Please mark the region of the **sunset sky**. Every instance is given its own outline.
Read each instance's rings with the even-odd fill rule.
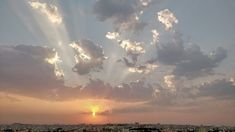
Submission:
[[[131,123],[135,122],[148,123],[204,124],[225,125],[235,125],[235,0],[230,0],[0,0],[0,123],[12,123],[16,122],[23,123],[49,124],[58,123],[67,124],[90,123]]]

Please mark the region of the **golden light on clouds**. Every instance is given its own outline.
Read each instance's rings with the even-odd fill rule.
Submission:
[[[55,77],[62,78],[64,75],[64,73],[62,69],[60,68],[59,63],[63,62],[62,61],[59,56],[57,52],[56,51],[54,56],[50,58],[46,58],[45,61],[52,65],[54,65],[54,74],[57,76]]]

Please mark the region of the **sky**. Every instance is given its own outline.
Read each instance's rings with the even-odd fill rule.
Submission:
[[[105,123],[131,123],[136,122],[149,123],[228,125],[235,125],[235,51],[235,0],[229,0],[224,1],[218,0],[116,0],[21,0],[0,0],[0,119],[0,123],[12,123],[17,122],[21,123],[52,124],[56,123],[67,124],[90,123],[100,124]]]

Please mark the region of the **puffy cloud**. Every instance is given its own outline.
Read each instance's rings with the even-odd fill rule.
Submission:
[[[63,70],[60,68],[59,63],[60,63],[63,61],[59,59],[61,58],[59,57],[57,52],[54,53],[56,54],[52,57],[46,58],[45,60],[50,64],[54,66],[54,72],[55,74],[58,78],[62,78],[64,75]]]
[[[103,67],[103,62],[106,58],[104,55],[104,53],[102,47],[98,45],[93,43],[92,41],[83,39],[84,40],[82,40],[78,42],[74,42],[71,44],[70,45],[74,50],[75,56],[74,56],[76,63],[76,64],[73,69],[73,71],[74,71],[81,75],[87,74],[91,71],[93,70],[98,71],[102,69]]]
[[[105,35],[107,36],[105,37],[111,40],[115,40],[120,46],[120,47],[124,49],[127,55],[127,56],[131,57],[132,60],[135,64],[137,61],[139,55],[140,57],[140,55],[145,53],[145,50],[143,46],[143,43],[129,40],[130,39],[123,39],[121,38],[119,33],[117,32],[109,32]]]
[[[126,53],[127,51],[127,54],[137,55],[145,53],[145,50],[142,45],[143,45],[142,43],[128,40],[121,40],[119,43],[122,48],[125,49]]]
[[[134,32],[142,30],[148,24],[139,20],[139,14],[142,14],[139,12],[143,12],[143,9],[148,6],[151,2],[152,1],[147,0],[143,0],[139,1],[133,0],[128,1],[124,0],[97,0],[94,5],[93,11],[97,18],[101,21],[111,20],[112,21],[114,26],[117,31],[123,31],[121,30],[130,31],[134,31]]]
[[[41,98],[50,99],[57,97],[55,96],[52,91],[57,88],[62,88],[64,83],[62,79],[58,79],[54,72],[55,70],[55,66],[49,63],[44,59],[51,58],[55,55],[55,51],[48,48],[37,46],[33,46],[19,45],[17,46],[0,46],[0,90],[4,92],[10,92],[30,96]]]
[[[164,10],[158,12],[157,15],[157,19],[163,24],[164,24],[166,30],[168,30],[172,28],[174,24],[177,24],[178,22],[177,18],[176,18],[172,12],[168,9],[164,9]]]
[[[152,35],[152,42],[151,43],[152,45],[158,43],[159,41],[159,35],[160,35],[158,31],[156,29],[152,29],[151,31]]]
[[[124,57],[123,60],[123,63],[128,67],[128,71],[134,73],[142,73],[146,74],[150,73],[155,70],[155,69],[159,67],[158,65],[153,63],[154,62],[148,61],[143,64],[139,65],[138,65],[134,62],[130,62],[128,59]],[[121,61],[122,63],[122,60],[120,60]]]
[[[186,48],[185,48],[180,36],[175,36],[175,37],[172,42],[168,43],[162,44],[157,45],[157,61],[163,64],[168,65],[174,66],[173,74],[177,76],[183,76],[191,78],[200,76],[201,75],[206,75],[212,73],[213,73],[213,68],[217,67],[221,61],[225,59],[227,55],[227,51],[223,48],[219,47],[214,51],[210,54],[205,54],[205,53],[201,51],[200,47],[194,44],[190,45]]]
[[[127,55],[127,56],[131,58],[133,63],[135,64],[137,61],[137,60],[140,55],[145,53],[145,50],[143,46],[142,46],[143,44],[139,42],[128,40],[121,40],[120,39],[119,44],[125,51]]]
[[[142,73],[147,74],[154,70],[159,66],[151,62],[147,62],[144,64],[137,64],[138,58],[138,57],[146,52],[143,46],[143,43],[129,40],[130,39],[126,39],[122,40],[119,33],[117,32],[108,32],[105,37],[111,40],[116,40],[118,44],[119,42],[120,47],[122,47],[125,51],[127,55],[127,57],[124,57],[123,60],[119,60],[119,62],[124,62],[124,63],[128,68],[129,72],[136,73]],[[157,36],[153,36],[155,37],[156,40],[157,38]],[[131,61],[127,60],[130,59],[131,59]],[[156,33],[155,30],[154,33]]]
[[[58,7],[54,5],[40,2],[38,1],[30,1],[28,2],[30,6],[34,9],[38,9],[41,13],[45,14],[52,23],[61,24],[62,22],[62,18],[58,10]]]
[[[121,35],[117,32],[107,32],[106,37],[107,38],[111,40],[117,40],[120,36]]]
[[[165,76],[164,77],[164,81],[168,88],[169,88],[173,91],[175,91],[176,86],[175,85],[175,80],[176,82],[175,77],[174,75],[167,75]]]

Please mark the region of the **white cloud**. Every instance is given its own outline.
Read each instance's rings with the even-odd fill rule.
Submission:
[[[175,85],[175,76],[173,75],[167,75],[165,76],[164,77],[164,81],[168,88],[169,88],[173,91],[175,91],[176,86]]]
[[[172,12],[168,9],[165,9],[157,13],[157,17],[159,21],[163,24],[164,24],[166,30],[168,30],[172,28],[174,24],[177,24],[178,22],[177,18],[176,18]]]
[[[117,32],[107,32],[106,34],[106,38],[110,39],[111,40],[117,40],[120,36],[121,35]]]
[[[62,69],[60,68],[59,63],[60,63],[63,61],[59,59],[61,58],[59,57],[57,52],[55,52],[54,56],[50,57],[45,59],[45,61],[54,66],[54,72],[55,74],[58,78],[59,79],[63,77],[64,75],[64,73]]]
[[[142,73],[147,74],[154,70],[159,66],[155,64],[146,64],[144,65],[137,66],[133,67],[130,67],[128,68],[129,72],[136,73]]]
[[[58,10],[58,9],[59,8],[54,5],[49,4],[45,3],[42,3],[38,1],[30,1],[28,2],[30,6],[34,9],[38,9],[41,13],[45,14],[52,23],[61,24],[62,22],[62,18]]]
[[[124,50],[128,53],[135,54],[141,54],[145,53],[145,49],[143,47],[140,42],[138,42],[127,40],[123,40],[120,42],[120,46],[124,49],[126,49]]]
[[[234,87],[235,85],[235,79],[231,77],[229,81],[232,83],[233,83]]]
[[[153,0],[140,0],[140,1],[143,7],[144,6],[145,7],[149,5],[152,1]]]
[[[89,53],[86,53],[82,46],[79,45],[75,42],[71,43],[70,46],[77,52],[75,53],[79,53],[74,56],[76,64],[77,63],[79,63],[81,61],[90,61],[91,59],[91,57],[87,54]]]
[[[153,45],[157,43],[158,41],[159,43],[159,35],[160,35],[158,31],[156,29],[152,29],[151,31],[152,35],[152,39],[153,39],[151,43]]]

